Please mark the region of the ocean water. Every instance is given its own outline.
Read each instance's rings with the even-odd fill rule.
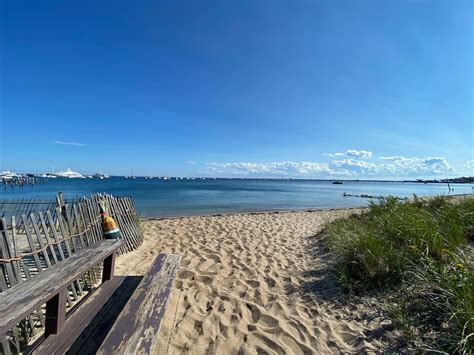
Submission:
[[[57,192],[64,192],[66,198],[80,197],[102,192],[120,196],[130,196],[134,199],[137,210],[142,217],[155,217],[201,215],[221,213],[290,210],[364,206],[368,204],[369,199],[357,197],[344,197],[343,193],[358,195],[388,196],[409,197],[415,194],[420,196],[441,195],[449,195],[447,184],[430,184],[391,182],[345,182],[340,186],[327,181],[286,180],[238,179],[225,179],[167,180],[138,178],[134,179],[127,179],[120,177],[113,177],[109,179],[50,179],[46,182],[30,186],[6,188],[0,185],[0,199],[12,199],[35,198],[53,201]],[[454,190],[451,194],[473,193],[473,184],[450,184]]]

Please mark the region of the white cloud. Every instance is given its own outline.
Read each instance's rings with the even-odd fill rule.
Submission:
[[[408,159],[409,158],[405,158],[400,156],[389,156],[391,157],[380,156],[379,159],[383,160],[387,160],[392,161]]]
[[[246,175],[251,174],[288,175],[295,175],[314,174],[324,172],[328,173],[330,172],[327,164],[323,163],[307,162],[300,162],[285,161],[281,162],[257,163],[244,162],[226,163],[208,163],[207,165],[208,169],[212,170],[219,169],[227,171],[233,174],[242,174]]]
[[[211,173],[215,173],[248,176],[268,176],[320,178],[339,176],[345,176],[354,178],[365,177],[410,177],[415,178],[438,176],[451,176],[457,173],[444,158],[438,157],[421,158],[415,157],[381,157],[382,162],[369,162],[354,158],[350,158],[335,160],[326,163],[302,161],[290,161],[259,163],[247,162],[217,163],[207,163],[207,170]]]
[[[335,152],[337,153],[323,153],[323,155],[333,157],[340,157],[345,156],[345,153]]]
[[[68,145],[79,146],[85,146],[85,144],[79,143],[70,142],[58,141],[53,141],[54,144]]]
[[[330,162],[329,166],[331,170],[334,174],[340,174],[357,176],[358,175],[375,175],[378,173],[379,167],[377,164],[367,162],[355,159],[345,159],[343,160],[334,160]]]
[[[410,157],[410,158],[398,156],[386,157],[381,156],[379,159],[389,162],[382,164],[383,168],[389,173],[395,174],[398,172],[404,172],[404,175],[413,175],[411,176],[420,175],[450,175],[458,173],[443,157],[432,157],[426,158]]]
[[[194,161],[187,161],[188,164],[192,165],[196,165],[198,163]]]
[[[464,165],[468,170],[473,171],[474,171],[474,160],[469,160],[471,161],[466,161]]]
[[[324,153],[323,155],[334,157],[343,157],[343,156],[359,158],[368,158],[372,157],[372,152],[365,150],[359,150],[349,149],[344,152],[328,153]]]

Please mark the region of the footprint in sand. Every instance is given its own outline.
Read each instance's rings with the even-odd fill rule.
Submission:
[[[258,324],[270,328],[274,328],[279,326],[279,322],[276,318],[269,315],[263,314],[259,317]]]
[[[211,270],[215,271],[216,261],[212,258],[204,258],[204,262],[201,263],[198,268],[201,271],[207,271]]]
[[[272,277],[267,277],[266,279],[265,277],[265,281],[270,289],[271,288],[272,288],[276,286],[276,282],[275,279],[271,278]]]
[[[245,281],[251,288],[255,288],[254,289],[259,287],[260,286],[260,282],[255,280],[245,280]]]
[[[252,304],[247,303],[246,305],[249,310],[250,310],[253,323],[255,323],[259,321],[261,314],[261,313],[257,306],[256,306]]]
[[[230,317],[230,322],[236,324],[234,323],[238,323],[240,321],[241,317],[240,315],[236,313],[232,313]]]
[[[178,278],[183,280],[192,279],[195,275],[195,273],[191,271],[185,270],[183,270],[178,273]]]
[[[205,276],[197,276],[196,279],[197,281],[202,283],[206,285],[208,285],[212,283],[213,279],[211,277]]]

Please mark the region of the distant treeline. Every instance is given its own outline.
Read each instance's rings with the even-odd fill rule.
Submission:
[[[472,177],[463,177],[444,179],[439,179],[429,180],[417,179],[416,182],[429,183],[474,183],[474,177],[470,176]]]

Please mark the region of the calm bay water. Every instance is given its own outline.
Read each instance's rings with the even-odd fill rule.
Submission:
[[[0,199],[40,198],[53,201],[57,192],[62,191],[66,198],[79,197],[101,192],[122,196],[133,196],[137,209],[142,217],[152,217],[196,215],[258,211],[327,208],[365,206],[369,199],[356,197],[343,197],[343,193],[357,195],[361,194],[406,197],[416,194],[422,196],[449,194],[447,184],[427,184],[392,182],[345,182],[341,185],[336,185],[326,181],[278,180],[199,179],[193,180],[164,180],[154,179],[148,180],[143,178],[129,179],[115,177],[108,179],[51,179],[45,183],[29,186],[1,189]],[[474,184],[451,184],[454,194],[472,193]]]

